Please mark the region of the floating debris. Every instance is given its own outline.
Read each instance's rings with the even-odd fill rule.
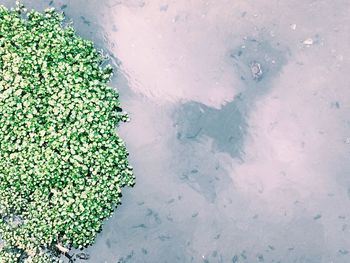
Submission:
[[[64,247],[59,243],[57,245],[56,243],[56,248],[61,252],[64,254],[68,253],[69,251],[69,249]]]
[[[89,254],[85,253],[81,252],[83,253],[81,253],[76,254],[76,257],[79,259],[86,260],[90,259],[90,258]]]
[[[312,38],[308,38],[304,40],[303,43],[305,45],[309,46],[314,44],[314,40]]]
[[[259,63],[255,61],[250,64],[250,68],[252,75],[253,79],[257,81],[261,80],[263,75],[262,67],[261,67],[260,63]]]

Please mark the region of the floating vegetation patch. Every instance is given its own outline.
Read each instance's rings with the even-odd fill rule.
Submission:
[[[122,186],[132,186],[135,180],[127,159],[128,154],[123,142],[116,132],[117,123],[128,120],[127,114],[120,107],[117,90],[107,85],[112,73],[112,66],[102,66],[106,58],[94,48],[93,43],[77,36],[72,26],[63,26],[63,14],[57,12],[53,9],[48,9],[41,13],[34,11],[27,12],[23,6],[17,3],[16,8],[8,9],[0,5],[0,263],[29,262],[57,262],[60,254],[68,252],[72,248],[83,248],[93,243],[97,234],[101,229],[103,220],[111,215],[116,205],[120,203]]]

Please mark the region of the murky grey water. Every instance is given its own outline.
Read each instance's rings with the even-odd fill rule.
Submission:
[[[95,245],[86,251],[92,256],[88,262],[225,262],[350,263],[350,131],[349,82],[350,2],[345,0],[267,0],[259,1],[207,0],[100,0],[48,1],[23,1],[27,6],[42,9],[50,4],[65,11],[67,18],[73,20],[79,34],[95,41],[97,46],[109,52],[119,69],[113,85],[120,90],[123,107],[131,114],[131,123],[121,125],[119,132],[126,142],[137,179],[135,188],[124,191],[123,204],[107,222]],[[15,1],[1,0],[0,3],[8,5]]]

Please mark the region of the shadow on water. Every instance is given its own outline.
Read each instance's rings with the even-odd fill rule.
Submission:
[[[286,61],[286,51],[279,49],[278,44],[275,48],[267,41],[262,41],[252,38],[244,41],[244,44],[230,52],[230,61],[234,68],[234,72],[240,75],[241,82],[244,87],[244,91],[237,95],[232,101],[225,104],[219,110],[194,101],[185,102],[180,105],[175,114],[176,124],[178,131],[178,139],[182,142],[187,143],[192,141],[196,141],[203,136],[207,136],[213,139],[218,151],[229,153],[234,159],[240,157],[243,151],[244,137],[246,135],[248,126],[246,122],[246,117],[253,108],[255,100],[260,96],[265,95],[271,87],[274,79],[278,75]],[[260,64],[261,77],[256,77],[251,68],[256,64]]]
[[[242,151],[243,143],[243,138],[247,129],[247,125],[243,114],[238,106],[239,98],[235,98],[232,102],[228,103],[219,109],[212,108],[197,102],[189,102],[182,104],[177,113],[178,115],[176,125],[178,129],[177,136],[178,140],[184,143],[198,142],[200,137],[207,136],[213,139],[217,148],[217,150],[228,153],[233,157],[239,157]]]
[[[245,137],[248,133],[248,128],[247,119],[249,114],[254,108],[255,101],[268,93],[272,86],[274,80],[280,73],[287,60],[288,50],[279,46],[279,44],[275,44],[268,40],[263,35],[258,38],[249,38],[245,39],[242,45],[228,52],[228,62],[233,66],[233,74],[238,74],[242,87],[242,92],[237,95],[232,101],[228,102],[218,109],[206,105],[195,101],[190,101],[179,104],[174,113],[175,125],[177,132],[177,138],[182,145],[191,153],[185,156],[190,159],[188,162],[191,166],[196,163],[198,159],[211,160],[210,155],[200,159],[198,149],[192,151],[190,147],[196,147],[204,141],[202,140],[211,139],[213,146],[212,151],[208,151],[211,156],[215,152],[220,152],[229,154],[233,158],[242,160],[244,153],[244,147]],[[196,185],[195,189],[203,193],[208,197],[208,193],[204,189],[211,185],[214,187],[208,180],[212,182],[216,181],[212,174],[206,174],[207,178],[203,178],[203,174],[199,174],[197,169],[191,168],[189,173],[183,176],[192,188]],[[215,199],[215,195],[210,195],[211,202]],[[203,161],[201,165],[203,168]]]

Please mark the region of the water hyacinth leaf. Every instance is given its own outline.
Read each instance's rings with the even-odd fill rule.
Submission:
[[[115,206],[120,203],[121,187],[134,185],[135,179],[127,159],[128,153],[122,140],[117,134],[115,128],[119,122],[128,120],[127,114],[121,110],[117,91],[107,85],[114,69],[109,65],[104,66],[106,58],[94,48],[93,43],[76,35],[73,26],[63,26],[63,14],[49,8],[42,13],[33,10],[28,12],[18,2],[16,8],[10,9],[0,6],[0,235],[2,242],[0,249],[0,262],[8,263],[19,262],[56,262],[63,251],[67,252],[70,248],[82,248],[92,244],[97,234],[102,229],[103,220],[111,215]]]

